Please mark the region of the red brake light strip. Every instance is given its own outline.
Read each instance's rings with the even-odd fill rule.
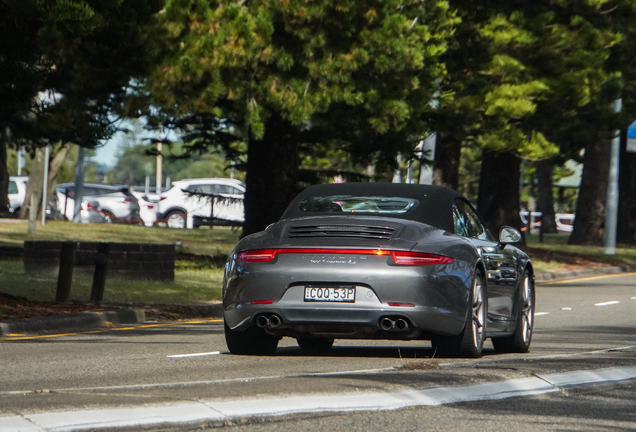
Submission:
[[[375,255],[380,256],[387,255],[391,255],[396,265],[426,265],[445,264],[453,262],[453,258],[444,256],[418,252],[363,249],[343,249],[321,248],[285,248],[283,249],[261,249],[244,251],[235,255],[235,260],[246,262],[269,262],[273,260],[277,254],[289,253],[300,254],[342,254]]]

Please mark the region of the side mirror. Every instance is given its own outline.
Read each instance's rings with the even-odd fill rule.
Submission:
[[[501,245],[512,244],[519,242],[522,238],[521,233],[517,229],[507,226],[501,228],[499,235],[499,242]]]

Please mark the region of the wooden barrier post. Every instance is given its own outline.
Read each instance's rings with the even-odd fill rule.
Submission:
[[[107,273],[107,269],[109,256],[111,245],[110,243],[100,243],[98,246],[98,250],[96,262],[90,301],[95,304],[99,304],[102,302],[104,293]]]
[[[70,298],[74,261],[75,257],[76,243],[72,241],[67,241],[62,244],[61,249],[59,267],[57,288],[56,297],[56,302],[68,302]]]

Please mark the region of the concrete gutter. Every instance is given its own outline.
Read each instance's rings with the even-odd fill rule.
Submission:
[[[115,311],[93,312],[59,315],[31,318],[9,322],[0,323],[0,336],[7,336],[17,334],[22,334],[45,333],[50,331],[59,332],[75,332],[108,325],[113,324],[131,324],[140,323],[145,321],[145,314],[144,310],[138,309],[123,309]]]

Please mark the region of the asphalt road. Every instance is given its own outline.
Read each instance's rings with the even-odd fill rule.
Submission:
[[[212,320],[175,324],[149,324],[50,337],[16,338],[0,341],[0,431],[13,429],[2,424],[4,418],[26,419],[30,414],[138,407],[156,404],[210,401],[240,400],[243,407],[257,406],[259,400],[292,397],[276,401],[311,404],[315,395],[336,401],[354,400],[369,395],[380,398],[431,388],[462,388],[528,379],[567,372],[636,367],[636,273],[538,285],[535,330],[531,352],[523,355],[497,355],[488,347],[483,358],[473,361],[435,358],[428,342],[349,341],[340,339],[326,354],[318,355],[301,351],[292,339],[284,339],[274,357],[250,357],[229,355],[226,350],[221,322]],[[283,416],[256,415],[196,422],[196,426],[232,425],[236,430],[401,430],[519,430],[593,430],[636,430],[636,382],[632,380],[589,387],[557,387],[554,391],[499,400],[475,400],[436,406],[413,406],[397,410],[392,407],[361,412],[335,413],[309,407],[305,413]],[[164,426],[168,430],[182,430],[184,426]]]

